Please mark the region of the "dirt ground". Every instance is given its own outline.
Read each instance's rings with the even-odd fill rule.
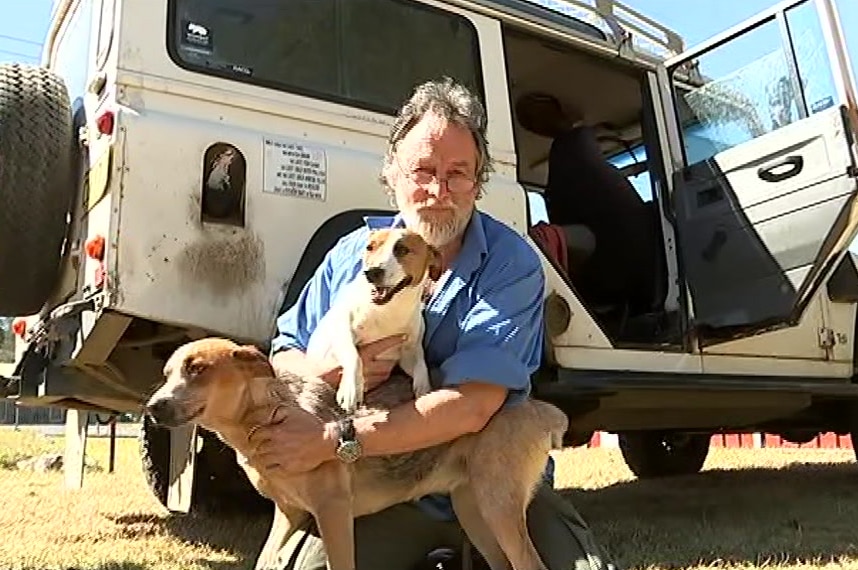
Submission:
[[[858,568],[858,470],[851,451],[783,449],[753,450],[713,449],[702,474],[669,480],[641,482],[634,479],[616,450],[578,448],[558,455],[557,483],[596,530],[598,537],[628,570],[674,568]],[[61,448],[62,439],[43,437],[25,430],[0,429],[0,494],[4,508],[0,512],[0,568],[12,570],[60,569],[91,570],[250,570],[270,522],[265,518],[219,519],[169,516],[152,497],[144,482],[134,439],[119,439],[115,474],[107,473],[107,439],[90,438],[89,455],[95,464],[87,473],[82,491],[65,490],[59,472],[37,473],[15,469],[18,460]]]

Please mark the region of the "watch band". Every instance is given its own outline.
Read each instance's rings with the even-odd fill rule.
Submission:
[[[336,453],[337,456],[342,462],[350,464],[358,460],[362,454],[362,447],[356,436],[356,432],[352,418],[350,417],[338,420],[338,443]]]
[[[354,427],[354,423],[351,417],[341,418],[338,422],[339,434],[339,442],[350,442],[356,440],[356,431]]]

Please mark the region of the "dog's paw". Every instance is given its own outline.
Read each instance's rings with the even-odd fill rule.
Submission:
[[[429,377],[428,371],[423,367],[418,366],[415,371],[412,377],[412,390],[416,398],[429,393],[432,389]]]
[[[349,375],[343,374],[337,392],[337,403],[343,410],[349,413],[353,413],[363,402],[363,383],[358,375]]]
[[[357,392],[351,384],[343,384],[341,383],[337,392],[337,403],[343,410],[350,413],[355,411],[359,404]]]

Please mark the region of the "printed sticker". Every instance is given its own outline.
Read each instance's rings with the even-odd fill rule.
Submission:
[[[213,36],[212,31],[202,24],[185,19],[182,22],[183,33],[181,37],[181,42],[186,49],[208,54],[212,53],[213,49]]]
[[[323,148],[308,144],[303,141],[265,137],[264,142],[263,171],[263,192],[320,201],[326,201],[327,173],[326,154]]]

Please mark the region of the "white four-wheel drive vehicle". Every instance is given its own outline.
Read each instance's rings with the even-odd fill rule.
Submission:
[[[369,214],[391,208],[377,181],[391,116],[419,82],[448,75],[470,86],[485,102],[496,169],[478,206],[526,236],[541,255],[547,279],[545,365],[534,378],[536,395],[562,407],[571,417],[570,445],[582,444],[594,430],[617,432],[627,465],[640,477],[696,472],[704,463],[711,434],[719,430],[772,432],[798,442],[823,431],[850,433],[858,429],[855,344],[858,271],[848,248],[858,229],[855,88],[832,0],[789,0],[690,51],[672,31],[611,0],[553,2],[551,7],[512,0],[61,0],[55,8],[41,67],[3,65],[0,76],[0,314],[24,316],[15,369],[6,391],[21,404],[69,408],[69,478],[80,485],[86,413],[135,413],[159,380],[163,361],[179,343],[207,335],[222,335],[267,347],[277,314],[293,300],[328,248]],[[240,505],[253,494],[232,456],[210,434],[160,431],[145,421],[141,438],[146,473],[157,497],[174,510]],[[585,117],[576,137],[552,140],[524,128],[516,111],[523,102],[553,100]]]

